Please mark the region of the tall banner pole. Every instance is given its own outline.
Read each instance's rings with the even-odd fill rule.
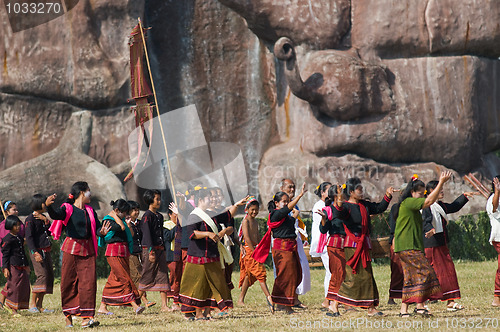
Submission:
[[[174,202],[177,205],[176,193],[170,166],[170,163],[166,141],[162,124],[160,117],[160,115],[155,88],[151,71],[149,58],[142,25],[140,18],[138,18],[139,26],[142,38],[147,64],[155,102],[159,124],[166,156],[167,165],[168,169]]]

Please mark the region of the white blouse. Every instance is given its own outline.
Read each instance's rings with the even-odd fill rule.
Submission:
[[[486,211],[490,219],[491,229],[490,237],[489,241],[490,243],[495,242],[500,242],[500,211],[496,210],[497,211],[493,211],[493,200],[494,194],[492,194],[488,199],[486,205]]]
[[[321,223],[322,218],[321,215],[317,214],[316,211],[320,210],[325,207],[325,201],[320,200],[314,204],[312,211],[313,219],[311,232],[310,255],[312,257],[320,257],[321,253],[316,252],[318,245],[321,233],[319,228]],[[327,248],[326,249],[326,245],[322,253],[325,253]]]

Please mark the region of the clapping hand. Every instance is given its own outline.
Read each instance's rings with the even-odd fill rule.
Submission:
[[[173,213],[176,215],[179,215],[179,212],[177,207],[175,203],[171,202],[169,205],[169,208],[172,212]]]
[[[102,236],[106,236],[110,229],[111,229],[111,225],[109,220],[104,220],[101,228],[100,233]]]

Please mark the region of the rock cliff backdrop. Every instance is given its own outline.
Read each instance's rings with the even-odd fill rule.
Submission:
[[[243,152],[251,192],[266,202],[276,190],[281,177],[293,177],[298,184],[306,180],[311,191],[322,181],[343,182],[350,176],[360,176],[371,199],[379,200],[386,186],[400,186],[416,172],[425,182],[435,178],[443,168],[453,170],[455,177],[446,190],[448,200],[470,188],[460,176],[473,171],[487,186],[492,176],[500,172],[500,161],[496,154],[500,147],[500,24],[500,2],[493,0],[274,0],[141,0],[65,0],[67,13],[42,25],[15,32],[9,24],[6,8],[0,8],[0,54],[3,64],[0,79],[0,199],[18,201],[22,213],[28,213],[28,199],[35,192],[65,196],[72,182],[82,179],[88,181],[105,214],[104,204],[118,197],[140,200],[141,190],[131,181],[124,184],[122,180],[130,169],[127,139],[135,125],[128,101],[130,94],[128,36],[140,16],[148,28],[148,44],[160,110],[164,113],[193,103],[197,107],[207,141],[237,142]],[[476,196],[463,212],[473,212],[483,209],[486,199]],[[300,205],[307,211],[316,199],[311,192]]]

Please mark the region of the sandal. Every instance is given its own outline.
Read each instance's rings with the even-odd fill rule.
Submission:
[[[273,315],[275,311],[275,309],[274,304],[271,304],[271,303],[267,297],[266,299],[267,303],[270,310]]]
[[[214,318],[223,318],[225,316],[229,315],[228,312],[224,311],[222,311],[214,315]],[[205,318],[207,318],[206,316]]]
[[[81,327],[84,328],[91,328],[96,327],[100,325],[100,322],[93,319],[91,319],[89,320],[83,324],[82,325]]]
[[[341,316],[339,312],[328,312],[327,311],[326,316],[333,317],[337,317]]]
[[[406,312],[408,313],[399,313],[399,317],[402,318],[407,318],[411,317],[410,313]]]
[[[426,309],[419,309],[415,308],[414,311],[414,313],[418,314],[424,317],[430,317],[433,315]]]
[[[33,307],[29,309],[28,312],[33,313],[40,313],[40,311],[37,307]]]
[[[292,306],[294,308],[304,309],[307,309],[308,307],[302,303],[297,304]]]
[[[53,309],[44,309],[40,312],[49,314],[51,313],[53,313],[56,311]]]
[[[451,312],[453,312],[464,309],[464,307],[456,302],[455,301],[452,307],[447,306],[447,310]]]
[[[366,314],[370,317],[377,317],[384,316],[383,312],[379,311],[376,312],[371,314],[370,313]]]
[[[149,308],[157,304],[155,303],[157,302],[149,301],[145,304],[146,308]]]
[[[135,314],[138,315],[142,313],[143,311],[144,313],[145,307],[140,306],[135,310]]]
[[[104,315],[109,316],[114,315],[114,313],[109,311],[105,312],[99,312],[98,310],[97,314],[100,315]]]

